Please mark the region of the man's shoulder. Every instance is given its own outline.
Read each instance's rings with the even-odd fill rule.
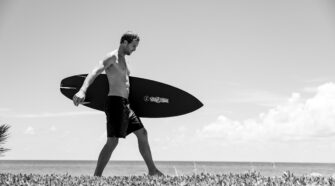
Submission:
[[[107,54],[105,58],[105,60],[112,60],[113,62],[117,61],[118,57],[118,50],[114,50],[108,53]]]
[[[118,50],[114,50],[112,51],[108,53],[107,52],[106,58],[110,58],[112,57],[115,58],[113,57],[117,58],[118,57],[117,53],[118,55]]]
[[[105,66],[110,66],[115,63],[116,63],[118,55],[117,54],[117,50],[114,50],[114,51],[107,53],[107,54],[104,58],[104,59],[99,62],[101,63]]]

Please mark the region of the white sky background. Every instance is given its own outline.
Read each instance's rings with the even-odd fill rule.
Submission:
[[[141,37],[139,48],[128,60],[132,75],[164,82],[189,92],[200,99],[206,106],[194,112],[180,117],[156,119],[142,119],[148,131],[154,160],[247,161],[330,162],[335,162],[335,76],[334,72],[335,50],[335,3],[330,0],[262,1],[145,1],[138,2],[122,1],[83,1],[1,0],[0,8],[0,122],[10,124],[10,137],[5,146],[12,149],[0,159],[53,159],[96,160],[106,138],[104,113],[83,107],[76,107],[60,93],[59,86],[61,79],[71,75],[89,72],[106,53],[118,47],[121,35],[128,30],[138,32]],[[131,135],[119,143],[111,160],[141,160],[135,136]]]

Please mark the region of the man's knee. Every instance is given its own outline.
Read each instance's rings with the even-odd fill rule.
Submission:
[[[108,137],[107,140],[106,145],[109,146],[116,146],[118,144],[119,138],[113,137]]]
[[[144,136],[147,136],[148,134],[146,129],[144,128],[142,128],[141,131]]]
[[[142,128],[136,131],[135,132],[136,136],[139,137],[147,137],[148,134],[146,129],[144,128]]]

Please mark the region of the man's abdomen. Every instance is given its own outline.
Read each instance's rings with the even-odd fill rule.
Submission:
[[[108,78],[109,84],[109,91],[108,95],[111,96],[118,96],[123,97],[127,99],[128,99],[129,93],[129,79],[128,77],[124,79],[125,78],[116,78],[110,77],[112,78]]]

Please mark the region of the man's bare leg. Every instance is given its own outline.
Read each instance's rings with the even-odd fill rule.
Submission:
[[[146,129],[142,128],[134,132],[134,133],[137,137],[138,141],[139,150],[147,166],[149,171],[149,175],[156,175],[160,176],[163,175],[156,167],[153,161],[151,152],[150,147],[148,142],[148,138]]]
[[[118,138],[112,137],[108,137],[107,141],[100,153],[97,163],[97,165],[95,171],[94,176],[101,176],[103,171],[107,164],[110,159],[112,153],[116,147],[118,143]]]

